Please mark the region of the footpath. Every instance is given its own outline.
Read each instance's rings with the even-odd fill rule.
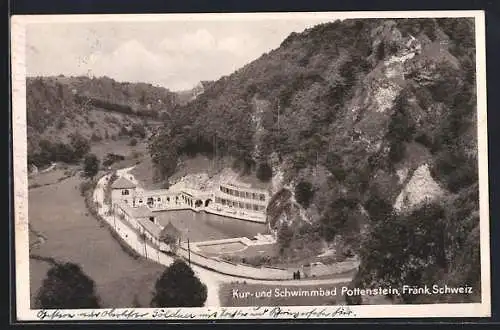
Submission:
[[[205,307],[220,307],[219,292],[220,283],[243,282],[250,284],[285,285],[322,285],[344,283],[351,281],[351,277],[324,279],[283,280],[278,281],[274,280],[252,279],[250,274],[241,273],[241,276],[233,276],[220,273],[215,269],[207,269],[195,264],[193,264],[193,259],[191,267],[200,280],[207,286],[207,299],[205,303]],[[110,225],[126,244],[130,246],[135,252],[144,257],[168,267],[174,260],[172,257],[158,250],[149,242],[141,239],[136,232],[119,217],[107,215],[111,206],[104,204],[105,188],[111,175],[109,174],[100,178],[93,193],[93,200],[99,204],[98,214]],[[129,167],[117,171],[118,176],[125,176],[129,179],[135,180],[127,173],[134,167]]]

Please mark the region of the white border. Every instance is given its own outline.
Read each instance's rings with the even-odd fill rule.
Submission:
[[[337,315],[333,317],[354,318],[377,318],[450,317],[487,317],[491,315],[489,220],[488,165],[486,95],[485,22],[484,11],[402,11],[400,12],[345,12],[291,13],[172,14],[82,15],[28,15],[11,17],[11,43],[13,122],[13,162],[14,184],[16,287],[17,317],[18,321],[40,320],[40,310],[30,310],[29,269],[28,203],[27,160],[25,61],[25,33],[27,24],[38,23],[101,22],[119,21],[124,22],[185,21],[211,21],[224,20],[228,21],[291,20],[318,18],[332,19],[361,18],[413,18],[436,17],[475,17],[478,130],[478,149],[480,200],[480,238],[482,302],[473,304],[396,305],[376,305],[348,306],[353,313],[348,316]],[[270,319],[281,318],[294,319],[293,313],[303,313],[314,309],[324,311],[323,315],[314,316],[303,314],[298,318],[332,318],[324,314],[333,312],[338,308],[334,306],[298,306],[296,307],[279,307],[293,314],[276,315],[273,311],[274,307],[268,307],[269,311],[257,317],[253,315],[230,317],[228,313],[223,315],[221,310],[230,311],[250,312],[255,309],[251,307],[215,308],[177,308],[171,309],[173,316],[158,319],[184,320],[174,311],[181,311],[181,314],[193,314],[196,320],[202,313],[217,312],[212,319]],[[74,314],[73,318],[52,316],[44,320],[88,320],[92,318],[77,316],[83,310],[65,310],[60,313]],[[117,309],[105,316],[102,315],[93,319],[106,320],[117,320],[116,314],[130,309]],[[141,313],[148,313],[143,319],[156,319],[152,316],[155,309],[135,309]],[[260,307],[259,311],[263,311],[266,307]]]

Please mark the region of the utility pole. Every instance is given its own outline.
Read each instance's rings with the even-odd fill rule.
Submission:
[[[191,268],[190,253],[190,244],[189,235],[187,240],[188,246],[188,259],[189,265]]]
[[[188,253],[188,260],[189,266],[191,266],[190,255],[191,254],[190,251],[190,238],[189,240],[190,233],[189,226],[187,229],[187,237]],[[194,212],[191,212],[193,220],[195,217]]]

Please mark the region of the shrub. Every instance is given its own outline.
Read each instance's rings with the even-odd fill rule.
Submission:
[[[98,174],[100,162],[96,155],[92,154],[90,154],[85,157],[84,164],[84,176],[88,178],[93,178]]]
[[[273,173],[272,169],[270,165],[266,163],[260,163],[257,169],[256,175],[258,179],[265,182],[269,181],[272,177]]]
[[[285,249],[289,247],[291,242],[293,238],[293,234],[294,234],[290,227],[286,224],[282,224],[279,229],[278,231],[278,235],[277,236],[278,242],[281,248]]]
[[[406,152],[406,148],[402,141],[396,141],[392,143],[391,144],[389,154],[389,158],[393,164],[397,163],[404,159]]]
[[[108,153],[105,158],[102,164],[107,167],[118,161],[123,161],[125,158],[125,156],[117,154],[112,153]]]
[[[132,138],[129,143],[129,146],[136,146],[138,142],[136,138]]]
[[[138,159],[142,157],[143,155],[143,153],[138,151],[135,151],[131,153],[131,157],[134,159]]]
[[[85,196],[87,192],[95,187],[95,182],[88,180],[89,181],[85,181],[81,182],[79,187],[80,193],[81,196]]]
[[[469,186],[478,181],[478,171],[477,164],[474,159],[470,159],[460,152],[451,150],[447,150],[439,153],[437,156],[434,164],[431,169],[431,173],[436,180],[445,184],[446,188],[452,192],[457,192],[461,189]]]
[[[295,200],[305,208],[309,207],[313,197],[314,197],[314,193],[313,188],[311,183],[306,181],[301,181],[296,185],[295,190]]]

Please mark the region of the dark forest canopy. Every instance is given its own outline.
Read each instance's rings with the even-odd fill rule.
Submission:
[[[477,170],[474,21],[466,18],[426,19],[354,19],[322,24],[300,33],[292,33],[276,48],[243,67],[205,87],[204,92],[194,100],[173,110],[163,128],[150,145],[151,154],[159,171],[167,178],[176,170],[177,158],[198,153],[212,154],[215,148],[212,141],[217,140],[217,154],[264,163],[272,158],[281,160],[278,164],[286,178],[293,178],[300,173],[314,179],[307,170],[322,167],[331,175],[310,189],[314,194],[305,205],[315,210],[316,218],[302,234],[290,235],[284,241],[288,250],[294,250],[294,239],[310,233],[315,241],[318,234],[326,241],[335,242],[341,237],[349,253],[355,252],[362,259],[362,267],[370,267],[366,273],[361,272],[357,280],[367,285],[375,283],[369,277],[370,271],[378,271],[381,276],[389,272],[393,279],[406,280],[394,272],[394,267],[381,265],[382,259],[369,259],[370,247],[378,246],[380,228],[398,228],[422,215],[428,222],[421,224],[424,238],[407,249],[418,249],[419,257],[437,271],[404,275],[439,281],[467,281],[478,288],[478,260],[467,266],[462,263],[465,257],[458,249],[477,256],[480,241],[457,239],[479,228],[477,198],[462,206],[455,202],[474,195],[477,188]],[[398,181],[397,169],[407,165],[410,172],[425,164],[429,165],[432,178],[447,192],[441,199],[409,214],[392,215],[395,199],[407,183]],[[439,245],[439,251],[429,252],[426,239],[444,233],[441,229],[432,228],[435,222],[446,228],[447,239]],[[390,238],[396,241],[389,249],[412,243],[395,231]],[[393,101],[379,104],[379,90],[388,90],[395,95]],[[456,205],[460,218],[453,212],[441,212],[443,205]],[[397,262],[411,264],[413,255],[401,255]],[[255,154],[255,144],[260,146],[260,155]],[[441,215],[438,223],[431,219],[437,214]],[[260,128],[254,121],[259,112]],[[261,140],[256,140],[257,129]]]

